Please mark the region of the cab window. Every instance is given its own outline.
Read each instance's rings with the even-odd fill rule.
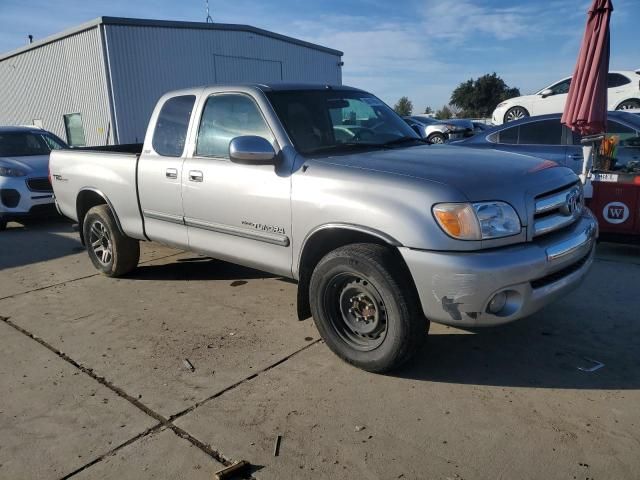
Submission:
[[[618,73],[608,73],[608,88],[615,88],[629,84],[631,80],[625,76]]]
[[[526,123],[527,124],[520,125],[518,144],[525,145],[560,145],[562,142],[562,136],[563,132],[562,125],[559,120],[546,120],[546,121]]]
[[[152,142],[153,148],[159,155],[171,157],[180,157],[184,150],[189,122],[195,101],[195,95],[185,95],[171,98],[166,101],[162,107],[156,123]]]
[[[556,84],[549,88],[552,90],[553,95],[563,94],[567,94],[571,83],[571,79],[570,78]]]
[[[274,138],[255,102],[249,96],[238,94],[220,94],[209,97],[205,105],[200,123],[196,147],[196,155],[201,156],[225,158],[229,158],[229,145],[232,139],[239,136],[251,135],[263,137],[273,144]]]

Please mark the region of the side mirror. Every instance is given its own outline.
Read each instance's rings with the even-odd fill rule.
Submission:
[[[269,141],[262,137],[246,135],[233,138],[229,145],[229,157],[232,162],[240,164],[253,165],[267,165],[275,163],[276,154],[273,147]]]
[[[553,90],[551,89],[545,89],[539,94],[543,97],[541,98],[546,98],[546,97],[554,95],[553,94]]]

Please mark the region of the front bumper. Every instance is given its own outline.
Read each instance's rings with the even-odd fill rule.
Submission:
[[[419,294],[424,313],[430,320],[449,325],[470,327],[499,325],[528,316],[577,287],[586,275],[592,265],[598,231],[597,222],[586,208],[583,216],[568,229],[537,239],[533,242],[484,251],[459,253],[416,250],[404,247],[399,249],[412,275]],[[493,297],[499,292],[505,292],[507,299],[504,308],[496,313],[489,313],[489,305]]]
[[[55,209],[53,206],[53,191],[34,191],[29,188],[27,183],[30,177],[0,177],[0,218],[7,220],[10,219],[17,219],[36,214],[44,213]]]

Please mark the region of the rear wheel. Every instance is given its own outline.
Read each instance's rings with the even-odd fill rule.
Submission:
[[[620,105],[617,106],[616,110],[617,110],[640,109],[640,99],[631,99],[623,101]]]
[[[530,115],[528,111],[523,107],[517,106],[509,109],[505,114],[504,119],[504,123],[505,123],[529,117]]]
[[[446,138],[443,134],[439,133],[432,133],[427,137],[427,141],[432,144],[441,144],[445,143]]]
[[[122,276],[136,268],[139,260],[139,242],[122,234],[118,228],[110,208],[106,205],[100,205],[90,209],[85,217],[83,225],[83,233],[89,256],[96,269],[108,276],[115,277]]]
[[[429,324],[421,310],[418,297],[408,272],[402,267],[395,252],[381,245],[369,244],[353,244],[336,249],[325,256],[317,265],[312,275],[310,286],[310,303],[315,323],[322,337],[332,351],[345,361],[365,370],[373,372],[386,372],[399,367],[411,358],[418,350],[425,340]]]

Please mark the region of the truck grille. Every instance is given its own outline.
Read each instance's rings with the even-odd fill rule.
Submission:
[[[581,216],[584,206],[584,197],[581,183],[578,182],[544,194],[535,198],[535,209],[533,227],[533,235],[534,237],[550,233],[568,226],[575,222]]]
[[[29,190],[36,192],[52,192],[53,190],[50,182],[47,177],[42,177],[40,178],[31,178],[26,181]]]

